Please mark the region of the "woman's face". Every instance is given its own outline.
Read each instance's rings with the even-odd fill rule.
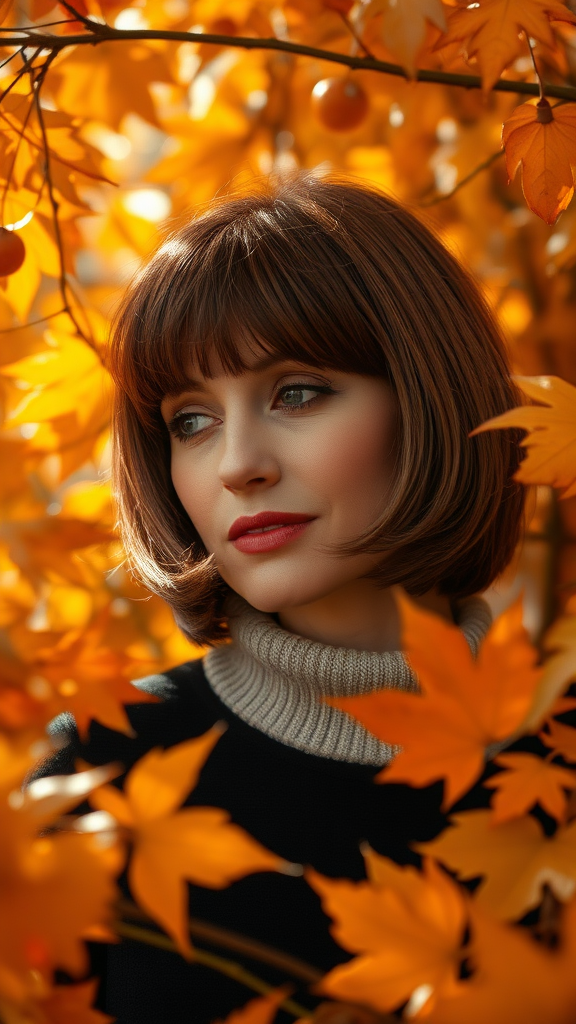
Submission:
[[[315,602],[365,575],[379,561],[377,554],[342,555],[334,553],[334,547],[357,539],[385,510],[393,472],[395,441],[396,403],[388,385],[381,379],[323,369],[296,362],[272,362],[270,357],[250,356],[248,370],[235,377],[222,372],[208,379],[196,372],[186,392],[164,399],[161,411],[171,435],[171,473],[176,492],[225,582],[258,610],[275,613]]]

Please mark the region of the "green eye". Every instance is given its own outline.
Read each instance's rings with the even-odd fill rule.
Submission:
[[[315,392],[310,390],[306,391],[301,388],[291,388],[283,392],[282,399],[285,404],[295,406],[302,404],[308,399],[304,398],[306,394],[314,396]]]
[[[170,426],[170,431],[178,438],[182,440],[190,439],[196,436],[204,430],[211,426],[214,421],[213,418],[205,414],[197,413],[184,413],[175,417]]]

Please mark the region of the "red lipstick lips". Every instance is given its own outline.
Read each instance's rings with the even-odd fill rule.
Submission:
[[[228,538],[238,550],[248,553],[259,553],[275,549],[298,537],[315,517],[307,514],[265,511],[251,517],[246,516],[240,517],[233,523],[229,531]]]

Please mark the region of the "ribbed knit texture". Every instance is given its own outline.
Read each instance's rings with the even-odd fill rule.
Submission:
[[[315,755],[348,762],[381,766],[389,762],[397,749],[376,739],[359,723],[343,712],[324,703],[322,696],[354,696],[385,688],[416,692],[417,682],[401,651],[378,653],[329,646],[286,631],[270,615],[257,611],[237,595],[231,595],[226,607],[232,643],[211,650],[204,658],[204,668],[211,687],[225,704],[244,721],[280,742]],[[459,602],[455,610],[458,624],[475,656],[491,621],[490,609],[481,598],[473,597]]]

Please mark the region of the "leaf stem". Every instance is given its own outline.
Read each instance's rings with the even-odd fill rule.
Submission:
[[[524,32],[527,42],[533,67],[537,80],[539,91],[539,97],[541,101],[545,100],[544,84],[537,65],[533,46],[528,31]]]
[[[107,42],[162,40],[197,44],[201,43],[250,50],[269,50],[305,56],[346,66],[352,69],[378,72],[404,78],[408,77],[405,68],[400,65],[365,57],[350,55],[275,38],[242,37],[184,31],[148,29],[116,29],[109,26],[95,23],[91,31],[75,35],[59,36],[46,33],[32,32],[23,39],[18,29],[10,28],[5,30],[13,34],[1,38],[2,47],[36,46],[55,54],[66,48],[84,45],[97,45]],[[482,79],[478,76],[448,72],[437,69],[417,69],[413,80],[424,83],[435,83],[471,89],[482,89]],[[536,83],[499,78],[492,90],[520,95],[540,95],[540,89]],[[576,87],[571,86],[551,85],[547,87],[547,95],[576,102]],[[0,27],[0,38],[4,34]]]
[[[241,965],[208,952],[195,946],[193,951],[195,962],[213,969],[239,982],[248,988],[260,994],[266,995],[274,990],[275,986],[271,985],[245,969]],[[115,924],[115,930],[121,937],[144,943],[162,949],[179,954],[177,947],[167,936],[146,928],[120,921]],[[292,1014],[297,1019],[310,1016],[310,1010],[288,997],[280,1004],[281,1008]]]

